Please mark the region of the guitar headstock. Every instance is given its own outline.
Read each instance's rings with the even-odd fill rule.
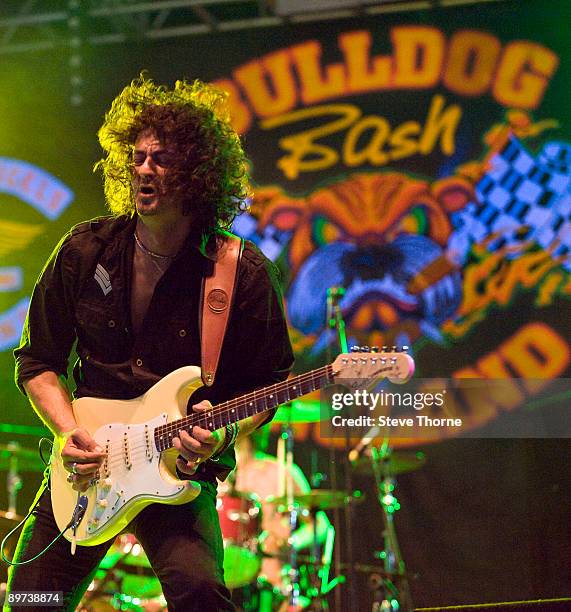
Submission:
[[[381,348],[364,346],[351,348],[351,353],[340,354],[335,360],[332,365],[333,376],[334,382],[343,382],[352,381],[354,387],[369,387],[380,380],[385,378],[394,383],[401,384],[406,382],[412,377],[415,367],[412,357],[407,353],[408,347],[404,346],[399,349],[395,346],[389,347],[384,346]]]

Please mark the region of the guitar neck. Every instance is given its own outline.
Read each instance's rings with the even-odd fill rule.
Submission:
[[[173,438],[178,436],[181,430],[189,431],[196,425],[212,431],[254,415],[262,413],[276,408],[280,405],[308,394],[332,382],[332,365],[327,365],[307,373],[299,375],[285,381],[268,386],[229,401],[214,406],[211,411],[203,413],[193,413],[187,416],[156,427],[154,433],[156,449],[161,452],[173,447]]]

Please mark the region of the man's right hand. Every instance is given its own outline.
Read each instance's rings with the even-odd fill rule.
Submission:
[[[99,477],[99,470],[105,458],[105,453],[102,448],[98,446],[96,442],[87,430],[79,427],[61,436],[66,440],[61,451],[62,462],[65,468],[70,473],[68,480],[73,483],[73,489],[84,491],[92,480]]]

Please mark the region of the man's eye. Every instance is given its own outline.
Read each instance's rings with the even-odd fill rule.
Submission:
[[[162,167],[167,167],[172,163],[172,159],[169,153],[165,151],[158,151],[150,155],[155,163],[156,164]]]
[[[169,152],[165,151],[155,151],[149,154],[154,164],[159,166],[165,168],[172,165],[172,156]],[[144,152],[135,152],[133,156],[133,164],[136,166],[140,166],[144,164],[147,158],[147,154]]]

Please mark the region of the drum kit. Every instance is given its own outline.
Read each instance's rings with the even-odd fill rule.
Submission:
[[[0,512],[0,540],[3,541],[8,534],[17,528],[19,524],[23,521],[23,517],[17,514],[17,495],[23,484],[20,472],[33,472],[40,473],[45,469],[45,465],[42,461],[37,450],[23,447],[16,442],[10,442],[6,444],[0,444],[0,473],[6,473],[6,485],[8,500],[7,510]],[[0,602],[4,601],[7,579],[7,567],[3,562],[0,566]],[[3,555],[8,559],[12,558],[17,540],[16,535],[6,541],[2,550]]]
[[[239,491],[231,486],[222,487],[217,500],[217,508],[224,544],[224,569],[227,586],[232,591],[239,608],[247,612],[251,610],[329,610],[329,593],[351,578],[351,572],[365,572],[370,576],[377,601],[373,610],[407,609],[408,590],[406,576],[393,525],[394,512],[400,507],[394,495],[395,475],[421,468],[425,460],[421,453],[391,452],[386,444],[379,447],[371,445],[350,464],[354,473],[374,476],[384,520],[384,550],[376,556],[383,564],[366,565],[352,562],[334,563],[333,554],[336,530],[330,525],[324,538],[317,538],[317,513],[324,511],[348,511],[365,498],[356,491],[314,489],[304,492],[294,491],[290,484],[277,495],[263,499],[254,491]],[[141,546],[132,534],[119,535],[100,565],[79,609],[85,612],[103,612],[109,610],[138,610],[152,612],[167,609],[160,585]],[[0,536],[5,537],[23,518],[16,513],[16,497],[23,484],[19,472],[42,472],[45,466],[36,451],[12,442],[0,446],[0,471],[7,473],[8,509],[0,512]],[[264,549],[262,525],[263,507],[270,507],[285,519],[290,535],[297,529],[303,516],[313,527],[313,540],[307,551],[297,551],[292,547],[271,553]],[[292,423],[311,423],[319,420],[319,408],[316,404],[296,402],[280,409],[273,422],[282,423],[282,436],[286,449],[281,461],[291,465],[293,449]],[[261,577],[264,558],[280,561],[281,572],[279,580],[270,583]],[[0,579],[1,589],[5,590],[7,575],[6,566],[2,564]],[[14,536],[3,551],[11,559],[16,540]],[[386,601],[392,601],[393,608],[386,605]],[[393,606],[397,600],[401,608]]]
[[[345,479],[343,487],[337,487],[336,469],[331,472],[332,489],[315,488],[302,492],[294,489],[292,475],[294,441],[293,424],[314,423],[322,419],[319,402],[294,401],[279,408],[272,422],[283,425],[278,441],[277,458],[281,476],[276,495],[261,497],[256,490],[238,491],[233,485],[222,487],[217,499],[217,509],[224,545],[224,567],[225,579],[239,610],[267,612],[295,612],[303,610],[329,610],[332,599],[335,612],[348,609],[342,602],[339,585],[346,585],[351,608],[359,601],[355,588],[357,574],[367,574],[372,593],[371,611],[376,612],[413,611],[408,578],[400,551],[394,525],[394,515],[400,506],[395,496],[396,476],[422,468],[425,461],[423,453],[392,451],[386,438],[377,446],[378,432],[361,440],[359,452],[345,452]],[[167,609],[160,585],[141,546],[131,534],[120,534],[101,563],[78,609],[83,612],[104,612],[110,610],[138,610],[152,612]],[[375,554],[372,564],[357,563],[353,554],[353,508],[365,498],[352,488],[352,475],[363,475],[374,478],[383,527],[383,549]],[[0,535],[5,535],[22,520],[16,513],[16,495],[22,484],[18,471],[41,471],[45,468],[36,451],[11,443],[0,447],[0,471],[7,471],[8,511],[0,513]],[[348,349],[338,302],[343,293],[342,288],[329,288],[327,320],[342,352]],[[263,545],[272,534],[261,530],[265,508],[282,517],[286,527],[286,546],[270,550]],[[298,551],[293,545],[293,535],[303,520],[313,526],[312,539],[307,549]],[[262,572],[265,560],[278,562],[281,569],[277,580],[268,581]],[[324,534],[318,534],[318,513],[329,512],[335,517]],[[342,535],[343,557],[339,543],[335,543],[336,534]],[[6,572],[0,578],[5,589]],[[315,487],[320,478],[310,478]],[[14,550],[6,550],[7,556],[11,557]],[[344,515],[343,525],[340,516],[342,511]]]
[[[383,518],[383,550],[376,554],[377,560],[372,564],[357,563],[346,555],[342,563],[333,558],[336,528],[348,538],[351,534],[335,523],[329,526],[324,537],[319,538],[317,532],[317,513],[325,511],[348,512],[365,498],[358,491],[315,489],[304,492],[294,491],[290,485],[273,497],[261,498],[255,490],[239,491],[231,486],[221,486],[216,503],[224,544],[224,569],[226,582],[239,608],[245,612],[256,610],[275,610],[292,612],[298,610],[328,610],[337,586],[353,581],[356,573],[367,573],[373,594],[373,610],[411,610],[408,581],[393,525],[394,514],[399,505],[394,493],[396,475],[422,468],[424,456],[420,453],[390,451],[386,442],[380,446],[371,445],[350,462],[353,474],[374,477]],[[141,546],[131,534],[121,534],[116,539],[102,562],[78,609],[84,612],[104,612],[117,609],[153,612],[167,609],[160,585]],[[0,446],[0,471],[7,473],[8,509],[0,512],[0,534],[2,538],[19,524],[23,518],[16,513],[16,497],[23,484],[19,472],[42,472],[45,466],[36,451],[12,442]],[[285,550],[267,552],[262,542],[269,535],[262,530],[263,506],[283,517],[291,536],[303,518],[313,526],[313,539],[307,551],[296,551],[292,545]],[[286,464],[292,465],[293,441],[292,423],[311,423],[319,420],[319,407],[314,404],[297,403],[281,408],[273,421],[283,424],[281,437],[286,447],[280,458]],[[263,577],[262,570],[265,558],[277,561],[281,569],[278,580],[269,581]],[[7,567],[2,563],[0,578],[0,595],[6,591]],[[9,538],[4,553],[7,558],[12,558],[17,537]]]

